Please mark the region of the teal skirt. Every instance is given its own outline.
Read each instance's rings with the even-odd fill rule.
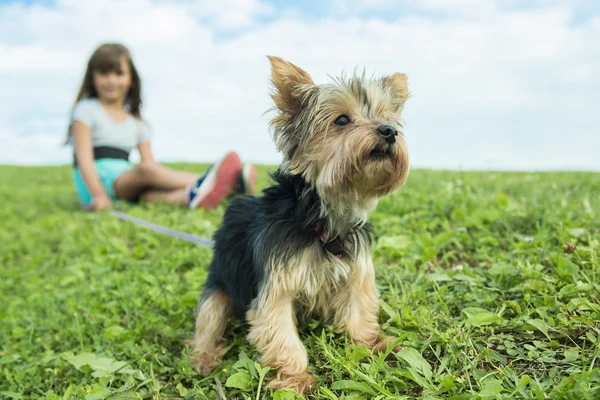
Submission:
[[[133,164],[128,161],[120,159],[97,159],[94,163],[98,176],[106,192],[112,201],[116,201],[113,185],[116,180],[122,173],[134,167]],[[79,169],[74,167],[73,173],[73,177],[76,191],[81,202],[84,207],[92,203],[92,196],[87,187]]]

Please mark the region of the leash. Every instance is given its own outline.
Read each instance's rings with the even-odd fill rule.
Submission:
[[[112,214],[119,219],[134,223],[136,225],[148,228],[160,233],[164,234],[187,241],[193,243],[212,248],[214,247],[214,242],[210,240],[199,237],[189,234],[169,229],[159,225],[151,223],[146,221],[112,209]]]

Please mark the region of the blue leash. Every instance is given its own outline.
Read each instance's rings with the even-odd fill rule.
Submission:
[[[112,209],[112,214],[118,218],[127,221],[131,222],[139,226],[145,227],[153,230],[160,233],[164,234],[187,241],[193,243],[212,248],[214,247],[214,242],[210,240],[199,237],[185,233],[166,228],[162,226],[148,222],[146,221]]]

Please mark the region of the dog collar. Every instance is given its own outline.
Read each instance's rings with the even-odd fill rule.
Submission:
[[[344,253],[343,246],[343,241],[339,237],[332,241],[327,241],[329,234],[325,228],[325,224],[318,220],[315,225],[315,231],[318,233],[319,239],[323,248],[339,259],[343,257]]]

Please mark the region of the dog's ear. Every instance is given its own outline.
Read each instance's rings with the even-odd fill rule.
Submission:
[[[289,116],[294,116],[302,109],[303,103],[306,99],[307,89],[314,85],[312,78],[308,73],[295,65],[281,58],[273,56],[268,56],[271,64],[272,80],[274,91],[271,95],[278,109]]]
[[[408,79],[406,75],[402,73],[394,73],[394,74],[383,79],[383,83],[384,87],[389,87],[393,96],[395,101],[397,102],[400,109],[403,107],[410,94],[408,88]]]

